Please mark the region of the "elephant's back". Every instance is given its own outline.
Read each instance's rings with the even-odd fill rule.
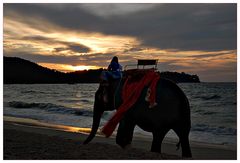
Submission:
[[[163,95],[163,97],[167,97],[169,99],[170,97],[175,98],[176,98],[177,95],[177,99],[184,101],[186,100],[186,96],[182,90],[177,84],[170,80],[165,78],[160,78],[157,84],[157,92],[159,95]]]
[[[161,103],[163,105],[162,107],[166,107],[162,109],[166,110],[165,111],[170,113],[178,118],[185,119],[190,119],[190,111],[189,102],[186,95],[178,85],[172,81],[165,78],[160,78],[160,79],[157,86],[157,101],[161,107]]]

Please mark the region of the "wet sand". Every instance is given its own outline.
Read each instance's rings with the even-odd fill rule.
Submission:
[[[114,137],[110,138],[106,138],[99,136],[95,137],[91,143],[87,145],[82,145],[82,142],[86,139],[87,135],[79,133],[57,130],[59,129],[47,128],[44,126],[34,124],[30,125],[29,124],[10,121],[4,121],[4,159],[7,160],[158,160],[165,159],[176,160],[181,159],[181,150],[176,151],[176,142],[164,141],[162,148],[163,154],[149,152],[152,141],[144,138],[134,138],[133,141],[132,146],[126,149],[123,149],[116,145]],[[237,153],[235,149],[227,149],[226,147],[218,145],[209,145],[205,144],[191,143],[192,152],[194,160],[235,160]]]

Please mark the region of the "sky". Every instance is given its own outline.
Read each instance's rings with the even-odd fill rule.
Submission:
[[[183,4],[175,3],[135,4],[101,3],[96,4],[78,3],[51,4],[47,3],[10,4],[6,3],[3,6],[3,52],[4,56],[18,57],[29,60],[49,68],[65,72],[88,69],[106,68],[113,56],[118,56],[120,63],[123,67],[130,64],[136,64],[138,59],[158,59],[158,67],[159,71],[175,71],[198,75],[201,81],[208,82],[233,82],[237,81],[237,4],[231,3],[215,4],[205,3],[200,4],[182,3]]]

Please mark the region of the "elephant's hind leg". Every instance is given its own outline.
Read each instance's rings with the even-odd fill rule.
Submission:
[[[182,149],[182,157],[186,157],[191,158],[192,156],[190,147],[189,138],[189,131],[190,130],[186,131],[179,129],[174,129],[174,130],[178,136],[179,137]]]
[[[153,139],[151,148],[151,152],[154,152],[161,153],[161,145],[163,140],[165,136],[169,130],[170,129],[160,129],[162,130],[151,133],[153,134]]]

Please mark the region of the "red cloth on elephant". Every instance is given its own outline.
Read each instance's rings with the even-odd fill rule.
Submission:
[[[160,77],[158,73],[157,73],[153,70],[148,70],[141,79],[141,80],[135,82],[131,82],[131,77],[128,77],[125,82],[123,88],[122,96],[123,102],[112,117],[104,126],[102,130],[102,133],[107,137],[111,136],[117,125],[120,121],[124,115],[124,113],[134,105],[137,101],[140,96],[142,91],[144,87],[150,84],[150,88],[151,92],[149,99],[150,105],[151,105],[155,104],[156,90],[156,84]]]

